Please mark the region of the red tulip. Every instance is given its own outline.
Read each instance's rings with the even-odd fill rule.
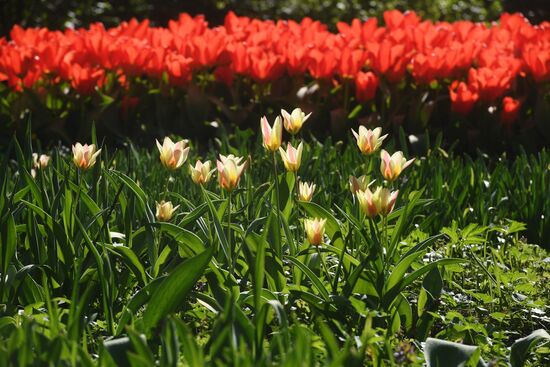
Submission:
[[[452,110],[462,115],[467,115],[471,111],[478,100],[479,96],[476,89],[463,82],[454,81],[449,88],[449,92],[451,101]]]
[[[503,98],[502,105],[502,109],[500,115],[500,121],[506,126],[510,126],[517,120],[521,106],[521,102],[511,97],[507,96]]]
[[[370,72],[362,73],[364,72],[358,72],[355,81],[356,93],[356,97],[359,102],[365,102],[371,100],[375,97],[376,91],[378,87],[379,82],[378,78],[374,73]]]

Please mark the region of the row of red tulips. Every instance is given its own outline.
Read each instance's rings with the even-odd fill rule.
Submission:
[[[24,29],[18,26],[13,28],[8,39],[0,38],[0,82],[4,82],[17,91],[65,82],[81,95],[90,94],[105,84],[108,75],[115,75],[121,86],[127,89],[137,76],[179,87],[185,87],[195,75],[212,71],[217,81],[231,86],[236,77],[247,77],[258,83],[272,82],[285,75],[327,80],[333,83],[354,85],[357,101],[363,102],[374,99],[382,79],[385,83],[394,84],[409,80],[416,84],[432,84],[436,82],[447,85],[454,112],[468,114],[479,100],[492,105],[501,104],[504,122],[514,122],[522,101],[511,93],[517,78],[528,78],[538,84],[550,81],[550,22],[532,26],[521,14],[503,14],[499,22],[491,25],[466,21],[452,23],[424,21],[414,12],[402,13],[396,10],[384,13],[384,26],[374,18],[363,22],[356,19],[350,24],[339,22],[337,34],[329,32],[325,24],[306,18],[299,23],[292,21],[266,21],[228,14],[222,27],[209,27],[203,16],[192,17],[182,13],[177,21],[170,21],[167,27],[151,27],[148,20],[126,22],[115,28],[105,29],[102,24],[94,24],[87,29],[56,31],[40,28]]]

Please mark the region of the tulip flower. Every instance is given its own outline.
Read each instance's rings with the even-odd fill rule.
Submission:
[[[79,143],[72,146],[73,157],[73,161],[76,166],[82,170],[86,170],[91,167],[96,163],[96,160],[102,149],[96,150],[95,144],[88,145],[88,144],[83,145]]]
[[[286,152],[281,146],[279,149],[282,159],[286,169],[291,172],[297,172],[300,166],[303,148],[303,144],[301,141],[297,148],[295,148],[289,143],[287,144],[287,148]]]
[[[164,201],[163,199],[160,203],[156,203],[156,217],[158,221],[165,222],[169,221],[172,217],[174,212],[178,209],[179,205],[173,208],[173,204],[169,201]]]
[[[194,166],[190,165],[190,169],[191,177],[194,183],[202,185],[209,182],[213,173],[216,170],[214,169],[211,170],[211,162],[206,160],[203,164],[199,159]]]
[[[284,124],[285,129],[291,134],[294,135],[299,132],[304,122],[310,117],[311,113],[306,115],[300,108],[295,108],[290,114],[285,110],[281,108],[281,115],[283,116]]]
[[[281,117],[277,116],[274,122],[273,127],[270,126],[266,117],[264,116],[261,120],[261,127],[263,138],[263,144],[266,149],[272,152],[277,151],[281,145],[282,141],[282,128]]]
[[[386,188],[379,187],[373,192],[369,188],[357,191],[356,195],[358,199],[360,208],[368,217],[372,218],[378,215],[387,216],[393,209],[398,195],[398,191],[391,192]]]
[[[176,143],[173,142],[169,137],[165,137],[162,146],[157,139],[156,142],[157,146],[160,153],[160,161],[165,167],[169,169],[174,170],[182,166],[185,162],[187,158],[189,150],[189,147],[185,147],[187,141],[183,140]]]
[[[47,167],[51,158],[50,156],[44,154],[38,155],[37,153],[33,153],[32,155],[33,161],[33,167],[37,169],[43,169]]]
[[[356,194],[356,192],[360,190],[364,190],[369,186],[369,182],[366,180],[368,179],[366,175],[363,175],[359,177],[351,176],[350,174],[349,180],[349,184],[350,190],[352,194]]]
[[[386,180],[390,181],[394,181],[399,176],[401,172],[411,164],[416,159],[412,159],[407,161],[402,152],[400,151],[395,152],[391,157],[388,152],[382,149],[381,154],[381,164],[380,168],[382,175]]]
[[[230,192],[238,185],[241,176],[246,166],[246,163],[240,164],[243,158],[241,157],[236,157],[232,154],[225,156],[220,154],[220,158],[217,162],[218,175],[220,186],[224,189]]]
[[[299,199],[303,201],[307,201],[307,202],[311,201],[313,195],[316,188],[316,185],[312,183],[313,184],[309,184],[304,182],[300,182],[299,185]]]
[[[361,72],[358,72],[355,78],[355,83],[356,97],[359,102],[365,102],[371,100],[375,97],[376,93],[379,83],[378,77],[373,73],[369,71],[365,73]]]
[[[451,109],[459,114],[464,116],[470,113],[479,99],[479,96],[476,85],[469,85],[463,82],[454,81],[449,88],[449,94],[451,102]]]
[[[521,106],[521,102],[508,96],[503,98],[502,105],[502,109],[500,115],[500,121],[506,126],[510,127],[517,120]]]
[[[315,219],[304,219],[304,225],[308,241],[312,245],[317,246],[321,244],[324,236],[326,219],[313,218]]]
[[[378,150],[381,145],[383,141],[387,136],[387,135],[380,136],[382,131],[380,127],[371,130],[361,125],[356,133],[352,128],[352,132],[356,139],[357,145],[362,153],[368,155],[373,153]]]

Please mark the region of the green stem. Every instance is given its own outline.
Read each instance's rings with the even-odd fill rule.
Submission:
[[[295,200],[298,201],[299,197],[299,189],[298,174],[296,170],[294,173],[294,184],[295,196]]]
[[[349,105],[349,84],[347,80],[345,81],[344,82],[344,110],[346,113],[346,114],[348,113]],[[346,117],[347,119],[347,116]]]
[[[276,156],[276,152],[272,152],[272,160],[274,176],[275,185],[276,205],[278,225],[278,237],[280,237],[280,230],[282,226],[281,214],[280,205],[280,192],[278,178],[277,165]],[[278,246],[280,247],[275,249],[278,256],[280,257],[282,256],[282,252],[280,246]],[[280,245],[280,240],[279,243]]]
[[[232,191],[228,191],[228,206],[227,211],[228,209],[227,220],[227,239],[229,247],[230,255],[229,263],[230,271],[231,275],[233,275],[234,269],[234,262],[233,258],[235,254],[234,255],[233,243],[231,239],[231,207]]]
[[[168,176],[168,179],[167,177],[166,181],[163,194],[162,197],[164,201],[165,199],[165,202],[168,198],[167,197],[169,184],[170,178],[170,176]]]
[[[389,248],[387,228],[387,216],[383,216],[382,218],[383,222],[383,251],[384,257],[389,254],[384,254],[384,251],[387,251],[388,247]]]
[[[338,283],[339,275],[343,265],[344,259],[348,245],[349,239],[351,233],[349,233],[344,241],[344,242],[341,254],[339,258],[338,265],[333,282],[332,289],[333,293],[336,293]]]
[[[329,278],[329,273],[326,265],[321,253],[320,249],[320,245],[316,245],[315,248],[316,246],[317,253],[319,257],[320,261],[321,264],[326,275],[327,281]]]

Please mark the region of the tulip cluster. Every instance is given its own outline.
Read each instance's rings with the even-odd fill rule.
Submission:
[[[550,81],[550,22],[532,25],[520,14],[502,14],[500,22],[490,25],[468,21],[446,22],[433,22],[421,19],[416,13],[393,10],[383,13],[384,25],[375,18],[337,23],[338,33],[331,33],[326,25],[306,17],[301,22],[260,20],[228,13],[222,26],[210,27],[204,17],[181,14],[166,27],[151,27],[148,19],[140,22],[134,19],[109,29],[98,23],[84,29],[59,31],[37,28],[13,27],[8,38],[0,38],[0,80],[16,91],[35,88],[42,90],[49,85],[63,84],[81,95],[88,95],[116,83],[127,89],[136,80],[150,79],[154,83],[166,81],[170,87],[186,87],[197,73],[212,72],[218,82],[231,86],[235,78],[248,78],[258,83],[272,82],[284,76],[301,77],[350,85],[359,104],[374,99],[382,80],[392,85],[411,79],[418,85],[448,85],[452,109],[460,114],[468,114],[478,102],[501,103],[504,122],[513,121],[520,102],[511,95],[516,78],[527,78],[538,84]],[[309,116],[294,111],[290,113],[283,112],[285,127],[293,134]]]
[[[385,217],[392,211],[398,196],[398,190],[392,192],[387,188],[380,186],[373,191],[369,187],[374,181],[368,183],[367,175],[363,175],[358,178],[350,175],[349,184],[350,190],[357,199],[361,210],[368,218],[373,218],[379,215]],[[412,164],[415,159],[407,160],[400,150],[391,155],[383,148],[380,154],[380,171],[381,175],[387,182],[392,183],[401,175],[402,171]],[[381,128],[369,129],[360,125],[358,132],[352,131],[357,143],[358,148],[363,154],[370,155],[376,152],[381,146],[383,141],[387,135],[381,136]]]
[[[283,118],[277,116],[272,127],[265,116],[260,119],[263,147],[272,154],[275,174],[274,181],[278,185],[278,176],[276,170],[276,153],[278,149],[286,170],[294,174],[297,186],[297,199],[306,202],[311,201],[316,188],[315,183],[298,182],[297,172],[301,164],[303,147],[303,141],[296,148],[289,142],[285,151],[281,146],[283,121],[285,129],[292,135],[297,134],[309,116],[297,108],[290,113],[282,110]],[[232,154],[226,155],[220,154],[216,164],[216,169],[211,169],[211,162],[197,160],[194,166],[189,164],[190,179],[197,185],[207,185],[217,168],[219,187],[229,193],[228,211],[231,204],[231,193],[238,185],[248,162]],[[385,219],[393,211],[398,195],[398,190],[392,191],[380,185],[372,192],[367,175],[358,177],[350,176],[350,190],[357,199],[359,207],[370,219],[380,215]],[[169,170],[178,170],[186,161],[190,150],[186,140],[172,141],[169,137],[165,137],[162,144],[156,139],[161,164]],[[413,163],[415,159],[407,160],[400,151],[390,155],[386,150],[381,149],[380,173],[387,183],[392,183],[401,175],[402,171]],[[364,155],[372,155],[379,150],[386,135],[381,135],[381,128],[369,129],[361,125],[357,132],[352,131],[359,149]],[[94,145],[77,143],[72,146],[74,164],[80,170],[84,171],[94,166],[101,151]],[[311,245],[320,246],[323,242],[326,218],[305,218],[304,224],[307,240]],[[174,206],[171,201],[162,200],[156,204],[156,217],[159,222],[169,222],[179,206]],[[33,154],[33,170],[46,168],[49,163],[50,156]],[[229,224],[231,218],[229,210],[228,218]],[[230,225],[228,225],[228,239],[230,232]],[[277,185],[277,202],[279,202]],[[277,208],[279,216],[281,208]]]

